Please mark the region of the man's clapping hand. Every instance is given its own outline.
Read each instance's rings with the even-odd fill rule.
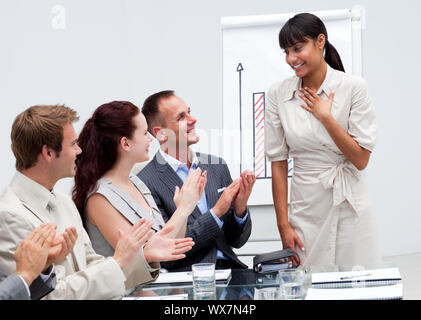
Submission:
[[[61,262],[65,259],[68,254],[72,252],[78,236],[77,232],[75,227],[65,228],[65,230],[63,233],[57,234],[53,241],[49,250],[48,258],[45,270],[52,264]]]
[[[30,287],[34,279],[45,269],[50,247],[56,234],[55,231],[55,226],[51,224],[43,224],[37,228],[26,238],[18,246],[14,254],[14,258],[16,262],[16,274],[20,275]]]

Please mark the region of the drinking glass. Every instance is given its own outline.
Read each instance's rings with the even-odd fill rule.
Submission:
[[[197,264],[193,264],[192,267],[193,284],[194,294],[195,299],[215,299],[215,263],[199,263]]]
[[[280,291],[281,299],[290,300],[299,300],[303,299],[304,289],[303,291],[304,278],[304,274],[303,270],[299,269],[287,269],[283,270],[280,270],[279,273]]]

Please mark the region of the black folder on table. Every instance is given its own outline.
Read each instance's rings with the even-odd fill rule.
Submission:
[[[260,273],[269,273],[276,272],[283,269],[287,269],[297,267],[293,265],[291,258],[295,255],[298,257],[295,252],[295,251],[290,248],[285,249],[257,255],[253,258],[253,268],[255,272]]]

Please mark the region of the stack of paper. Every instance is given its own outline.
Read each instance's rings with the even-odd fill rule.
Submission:
[[[312,274],[312,287],[307,290],[306,300],[379,300],[402,299],[402,279],[398,268],[387,268],[381,269],[345,272],[336,272],[316,273]]]
[[[158,277],[155,281],[154,281],[149,284],[158,284],[181,283],[193,283],[192,272],[166,272],[164,273],[160,273]],[[231,269],[223,269],[221,270],[215,270],[215,280],[218,281],[228,281],[231,275]]]
[[[402,279],[398,268],[384,268],[386,269],[365,270],[361,271],[341,272],[336,272],[316,273],[312,274],[312,288],[347,288],[364,287],[388,285],[400,283]]]
[[[187,293],[185,294],[180,294],[161,296],[152,296],[134,297],[123,297],[122,300],[188,300],[188,295]]]
[[[402,283],[393,285],[374,287],[352,288],[321,289],[309,288],[305,299],[308,300],[398,300],[402,299]]]

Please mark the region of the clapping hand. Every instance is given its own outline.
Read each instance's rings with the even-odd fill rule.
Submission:
[[[147,221],[144,217],[131,227],[129,232],[125,233],[119,229],[118,232],[119,237],[115,249],[114,255],[113,257],[119,265],[122,270],[128,267],[132,264],[142,245],[146,243],[151,237],[153,233],[151,229],[153,224],[153,220]]]
[[[254,173],[250,170],[246,170],[240,174],[241,176],[239,184],[239,191],[237,195],[234,200],[234,210],[236,215],[240,217],[244,216],[246,209],[247,202],[252,191],[254,184],[256,180]]]
[[[68,254],[72,252],[78,236],[75,226],[70,228],[66,228],[64,232],[56,235],[51,246],[49,250],[48,258],[46,267],[52,264],[61,262],[65,259]]]
[[[16,262],[16,274],[20,275],[25,280],[29,287],[33,281],[40,273],[46,269],[45,266],[47,261],[49,250],[55,236],[55,226],[51,224],[43,224],[37,228],[26,238],[18,246],[14,254],[14,258]]]
[[[163,229],[153,235],[147,243],[144,249],[144,254],[146,259],[149,263],[156,262],[171,261],[181,259],[186,257],[184,253],[190,250],[194,244],[191,238],[172,239],[169,236],[174,227],[173,225],[166,225]]]
[[[201,172],[203,171],[199,168],[195,169],[190,169],[187,177],[181,189],[181,191],[177,185],[174,194],[174,202],[177,208],[181,208],[186,214],[190,214],[194,210],[204,191],[206,185],[207,179],[207,171]]]
[[[236,197],[240,189],[241,179],[239,178],[234,181],[227,187],[225,189],[213,208],[212,209],[216,216],[220,218],[221,217],[227,213],[231,206],[235,197]]]

